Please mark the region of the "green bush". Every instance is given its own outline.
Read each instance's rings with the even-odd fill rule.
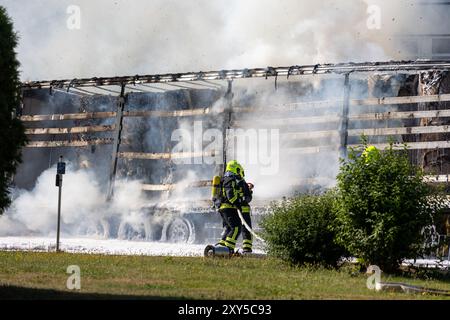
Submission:
[[[392,143],[383,151],[374,150],[368,153],[359,148],[351,150],[346,161],[341,160],[340,172],[337,177],[339,193],[339,198],[337,202],[337,222],[336,226],[337,242],[343,246],[354,256],[358,257],[365,265],[372,264],[378,265],[384,271],[395,271],[403,259],[409,257],[415,257],[423,253],[423,238],[421,234],[423,227],[432,224],[434,216],[438,213],[441,202],[438,195],[423,181],[423,171],[410,163],[406,149],[394,151]]]
[[[344,249],[335,243],[335,234],[332,227],[335,216],[333,208],[336,196],[334,191],[330,191],[322,195],[300,195],[291,199],[284,200],[279,203],[273,203],[270,209],[270,213],[263,219],[261,224],[264,231],[264,237],[267,243],[269,254],[276,256],[295,264],[315,264],[327,266],[336,266],[339,259],[344,253]]]

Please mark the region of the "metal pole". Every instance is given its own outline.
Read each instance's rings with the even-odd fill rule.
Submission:
[[[297,76],[323,74],[328,74],[332,73],[341,74],[352,72],[387,72],[396,73],[400,71],[408,72],[441,70],[446,71],[450,68],[450,61],[429,60],[431,61],[414,61],[355,63],[322,64],[312,65],[294,65],[282,67],[274,67],[233,70],[219,70],[203,72],[195,72],[168,74],[138,75],[117,77],[100,77],[77,79],[70,79],[47,81],[38,81],[26,82],[21,84],[22,88],[27,89],[37,89],[70,87],[74,88],[85,87],[96,87],[128,84],[132,85],[139,84],[166,83],[195,81],[226,80],[250,78],[261,78],[289,76]]]
[[[226,104],[225,109],[226,107],[227,112],[224,113],[224,119],[222,136],[223,140],[223,152],[222,165],[220,168],[220,174],[224,174],[226,166],[227,161],[228,141],[228,137],[227,132],[230,128],[232,113],[232,101],[233,97],[232,86],[232,80],[228,80],[228,86],[226,94],[225,93]],[[232,150],[233,154],[233,158],[234,156],[234,150]]]
[[[125,84],[121,84],[121,91],[120,95],[118,99],[118,105],[116,117],[114,142],[112,153],[112,160],[110,172],[109,183],[109,188],[107,196],[108,202],[112,198],[117,168],[119,147],[120,149],[122,127],[123,119],[123,114],[125,103]]]
[[[58,187],[58,204],[57,225],[57,231],[56,248],[56,252],[60,251],[60,233],[61,211],[61,204],[62,192],[63,174],[65,174],[65,164],[63,161],[63,157],[61,156],[60,155],[59,160],[57,166],[56,184]]]
[[[62,182],[63,178],[62,174],[57,174],[59,182],[58,191],[58,209],[57,228],[57,236],[56,251],[59,252],[60,250],[59,246],[60,240],[60,230],[61,210],[61,204],[62,186]]]
[[[349,73],[346,73],[344,83],[344,100],[342,114],[342,119],[340,129],[340,157],[345,159],[347,156],[348,132],[349,112],[350,96],[350,92],[351,88],[349,80]]]

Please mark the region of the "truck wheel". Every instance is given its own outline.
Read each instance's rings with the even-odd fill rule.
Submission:
[[[123,240],[142,240],[146,239],[145,234],[145,230],[142,230],[145,228],[139,226],[138,228],[137,228],[126,222],[122,222],[119,227],[118,230],[118,239]]]
[[[175,217],[177,218],[172,219],[167,226],[166,231],[166,239],[168,242],[181,243],[188,243],[190,244],[195,242],[195,228],[192,222],[185,218],[179,217]]]

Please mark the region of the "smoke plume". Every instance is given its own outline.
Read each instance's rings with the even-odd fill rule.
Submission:
[[[398,59],[407,57],[407,49],[395,38],[399,34],[413,34],[446,33],[449,25],[445,12],[441,7],[423,5],[423,1],[405,0],[396,1],[382,0],[353,0],[349,1],[329,0],[312,2],[307,0],[255,0],[241,1],[237,0],[195,1],[159,0],[152,1],[100,0],[96,1],[80,0],[3,0],[12,18],[20,37],[18,56],[22,66],[22,80],[90,77],[95,76],[141,74],[232,68],[244,68],[281,65],[310,64],[332,62]],[[70,29],[67,25],[73,17],[72,4],[80,8],[80,28]]]

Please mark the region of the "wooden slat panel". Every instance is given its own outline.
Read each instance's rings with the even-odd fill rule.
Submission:
[[[328,138],[337,137],[339,136],[339,132],[335,130],[331,131],[332,130],[328,131],[317,131],[297,132],[281,133],[280,136],[283,137],[295,140],[311,139],[322,138]]]
[[[429,141],[425,142],[407,142],[407,148],[411,150],[436,149],[439,148],[450,148],[450,141]],[[328,146],[307,147],[293,148],[287,148],[289,154],[311,154],[323,152],[332,152],[338,150],[337,146]],[[376,147],[380,149],[384,149],[390,145],[386,143],[380,144],[372,144]],[[395,149],[402,149],[404,145],[398,143],[393,145]],[[361,144],[352,144],[348,146],[350,148],[361,147]]]
[[[404,119],[412,119],[429,118],[446,117],[450,117],[450,109],[443,109],[441,110],[415,111],[399,112],[370,113],[365,114],[353,115],[349,116],[350,120],[362,120],[360,121],[369,120],[381,120]]]
[[[266,118],[268,119],[261,118],[253,120],[252,119],[246,120],[247,119],[239,120],[232,120],[232,126],[238,128],[253,128],[258,127],[271,128],[275,127],[276,128],[295,125],[314,124],[320,124],[340,121],[342,119],[337,115],[329,115],[325,116],[302,117],[276,118]]]
[[[22,115],[19,119],[25,122],[42,121],[48,121],[71,120],[95,119],[100,118],[112,118],[116,116],[116,112],[88,112],[86,113],[73,113],[63,114],[41,115]]]
[[[90,119],[112,118],[116,116],[116,112],[90,112],[86,113],[72,113],[64,114],[42,115],[24,115],[19,118],[24,122],[43,121],[77,120]],[[197,108],[199,109],[185,110],[161,111],[150,111],[146,110],[138,111],[128,111],[124,112],[124,117],[182,117],[202,115],[206,115],[212,113],[211,108]],[[213,113],[219,113],[223,110],[217,110]]]
[[[32,135],[53,134],[77,134],[81,133],[100,132],[105,132],[114,130],[115,126],[113,125],[107,125],[103,126],[86,126],[82,127],[60,128],[29,128],[24,131],[28,135]]]
[[[81,141],[77,140],[73,141],[32,141],[28,143],[25,147],[31,147],[35,148],[44,147],[85,147],[91,145],[111,144],[113,140],[109,139],[95,139],[97,140]]]
[[[367,136],[399,135],[425,134],[438,133],[446,133],[450,132],[450,126],[429,126],[407,127],[385,128],[354,129],[348,130],[348,136],[360,136],[363,134]],[[297,132],[281,133],[280,136],[288,138],[294,140],[300,140],[320,138],[328,138],[337,136],[339,133],[335,130],[330,130],[328,131],[317,131]]]
[[[202,181],[197,181],[189,184],[190,187],[208,187],[212,186],[212,180],[200,180]]]
[[[146,110],[138,111],[128,111],[124,112],[124,117],[182,117],[202,115],[206,115],[212,113],[212,110],[209,108],[199,108],[197,109],[185,110],[163,111],[144,111]],[[216,110],[215,113],[219,113]]]
[[[147,191],[167,191],[172,190],[174,189],[173,185],[167,184],[161,185],[143,184],[142,186],[142,190]]]
[[[195,188],[208,187],[212,186],[212,181],[208,180],[204,180],[202,181],[197,181],[187,184],[143,184],[142,186],[142,190],[149,191],[168,191],[176,189],[191,188]]]
[[[288,154],[292,155],[305,154],[313,154],[323,152],[334,152],[338,150],[338,146],[336,145],[327,145],[327,146],[307,147],[291,148],[287,148],[287,150]]]
[[[444,126],[429,126],[407,127],[385,128],[354,129],[348,130],[348,134],[351,136],[359,136],[363,134],[367,136],[372,136],[395,135],[401,135],[422,134],[441,133],[445,133],[450,132],[450,126],[446,125]]]
[[[269,113],[277,113],[285,111],[295,111],[307,107],[312,109],[327,108],[341,105],[343,102],[342,98],[341,100],[334,100],[314,101],[302,102],[290,103],[268,106],[262,106],[258,107],[250,106],[245,106],[233,107],[232,111],[236,113],[256,113],[260,112]]]
[[[386,105],[401,104],[427,103],[432,102],[441,102],[450,101],[450,94],[443,94],[439,95],[415,96],[389,97],[376,98],[362,99],[355,99],[351,100],[351,105],[354,106]]]
[[[266,119],[262,118],[255,120],[233,120],[233,126],[246,128],[266,126],[268,127],[282,127],[296,125],[325,123],[336,122],[341,120],[338,115],[334,115],[328,116],[298,117],[290,117],[274,119],[268,118]],[[364,114],[350,115],[349,118],[352,121],[371,121],[378,120],[382,121],[389,120],[412,119],[431,118],[450,117],[450,109],[444,109],[440,110],[417,111],[397,112],[369,113]]]
[[[385,128],[352,129],[348,130],[348,136],[360,136],[363,134],[367,136],[399,135],[425,134],[438,133],[446,133],[450,132],[450,126],[429,126],[407,127]],[[323,138],[330,138],[338,136],[339,132],[336,130],[329,130],[327,131],[316,131],[294,132],[281,133],[280,136],[286,138],[294,140],[301,140]]]
[[[450,141],[428,141],[426,142],[408,142],[407,144],[407,148],[411,150],[433,149],[442,148],[450,148]],[[381,144],[372,144],[376,147],[380,149],[383,149],[389,146],[389,144],[385,143]],[[400,144],[394,144],[394,148],[398,149],[402,149],[404,145]],[[349,145],[349,147],[359,147],[362,145],[356,144],[352,144],[354,145]]]
[[[165,160],[174,159],[193,158],[200,157],[212,157],[216,155],[216,152],[212,151],[213,152],[196,152],[174,153],[151,153],[129,152],[119,152],[118,156],[119,158],[136,159],[156,160],[160,160],[167,159]]]
[[[415,96],[391,97],[374,98],[362,99],[350,99],[350,106],[368,106],[387,105],[410,104],[418,103],[441,102],[450,101],[450,94],[443,94],[439,95]],[[237,107],[233,108],[233,112],[269,112],[292,111],[301,109],[306,107],[311,109],[326,108],[336,106],[342,106],[344,100],[340,99],[336,99],[332,100],[314,101],[290,103],[270,106],[252,107]]]

